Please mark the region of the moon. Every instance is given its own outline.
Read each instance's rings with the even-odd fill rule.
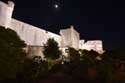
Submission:
[[[54,7],[55,8],[57,9],[59,6],[58,4],[55,4]]]

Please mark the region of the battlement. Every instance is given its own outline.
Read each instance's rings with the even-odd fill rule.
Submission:
[[[8,1],[8,6],[12,8],[14,8],[15,5],[13,1]]]
[[[1,1],[0,2],[0,26],[2,26],[6,28],[8,28],[10,24],[13,11],[15,4],[14,6],[14,2],[10,1],[8,1],[8,4]]]
[[[0,1],[0,7],[9,7],[14,8],[15,5],[13,1],[8,1],[8,3],[3,3],[5,2]]]
[[[3,7],[7,7],[9,5],[5,3],[1,1],[0,1],[0,6]]]

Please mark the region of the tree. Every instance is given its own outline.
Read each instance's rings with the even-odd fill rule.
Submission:
[[[55,64],[56,60],[58,60],[60,58],[61,52],[59,49],[58,43],[52,38],[50,38],[50,40],[49,38],[47,42],[44,46],[44,52],[43,50],[44,57],[47,61],[48,65],[48,70],[50,70]]]
[[[98,56],[99,56],[99,53],[95,51],[91,50],[90,51],[86,50],[80,50],[80,56],[82,60],[83,60],[96,61]]]
[[[71,60],[71,61],[80,60],[80,56],[77,50],[73,48],[69,47],[68,49],[68,53],[69,57]]]
[[[47,43],[44,45],[44,49],[43,53],[45,58],[48,60],[54,60],[59,58],[61,54],[61,50],[60,52],[58,44],[53,38],[49,38],[51,39],[48,39]]]
[[[22,63],[24,59],[26,54],[25,53],[24,49],[23,49],[26,45],[19,37],[16,32],[10,29],[5,29],[4,27],[0,27],[0,78],[2,79],[9,78],[7,79],[15,78],[18,71],[21,66],[21,62]]]
[[[47,68],[47,62],[43,61],[41,58],[34,56],[36,57],[31,58],[27,58],[25,59],[22,67],[22,71],[19,73],[19,77],[18,78],[19,82],[24,83],[36,83],[45,76],[47,75],[47,70],[48,66]]]
[[[125,49],[123,48],[119,48],[117,49],[113,49],[104,53],[102,56],[102,59],[104,63],[107,63],[106,66],[106,68],[107,66],[108,68],[107,64],[111,66],[109,67],[111,68],[109,72],[112,72],[110,73],[111,75],[110,76],[111,80],[116,81],[120,81],[118,82],[123,81],[125,80],[124,77],[125,79],[125,70],[124,72],[125,66],[125,62],[124,64],[125,60],[125,55],[124,57],[125,53]],[[109,76],[108,74],[107,76]]]
[[[88,50],[84,50],[80,49],[79,51],[80,55],[80,59],[82,60],[86,59],[84,58],[87,57],[89,55],[89,51]]]

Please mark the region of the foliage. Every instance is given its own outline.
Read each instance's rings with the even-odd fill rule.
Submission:
[[[81,59],[83,60],[96,61],[97,57],[100,56],[99,53],[95,52],[97,51],[89,50],[91,51],[85,50],[80,50],[81,55],[80,56]]]
[[[68,50],[68,54],[71,61],[78,60],[80,59],[80,56],[77,50],[73,48],[69,47]]]
[[[55,82],[53,83],[58,82],[65,83],[69,82],[76,83],[76,82],[81,83],[85,82],[88,83],[119,83],[124,83],[125,79],[124,78],[125,73],[124,68],[125,70],[125,65],[119,66],[116,69],[116,66],[114,66],[114,63],[116,60],[117,59],[113,57],[116,55],[112,53],[115,51],[106,52],[100,56],[102,57],[102,60],[97,60],[96,57],[101,55],[97,53],[98,52],[92,51],[81,50],[82,52],[82,54],[79,58],[78,56],[78,51],[73,48],[69,48],[69,54],[72,60],[70,62],[66,62],[63,64],[57,64],[53,65],[51,69],[49,70],[48,70],[47,74],[48,75],[44,74],[46,67],[47,66],[48,66],[48,62],[43,64],[47,64],[46,65],[44,68],[43,65],[42,65],[43,69],[43,71],[39,71],[41,70],[39,67],[35,67],[37,71],[41,72],[42,77],[39,79],[40,83],[49,82],[47,83]],[[118,60],[123,61],[123,59],[122,58],[118,58]],[[32,67],[33,66],[29,67],[32,71]],[[77,60],[81,58],[83,59],[81,60]],[[29,77],[32,76],[31,74]],[[74,59],[77,58],[78,58],[78,59]],[[35,79],[37,79],[36,77]],[[123,73],[120,73],[121,72]],[[39,75],[38,76],[39,78]]]
[[[9,29],[6,29],[2,27],[0,27],[0,80],[5,79],[15,79],[15,77],[18,81],[18,83],[43,83],[47,82],[50,83],[54,81],[55,82],[65,83],[69,82],[80,83],[86,82],[87,83],[124,83],[125,81],[125,49],[116,49],[109,51],[107,51],[103,54],[101,56],[102,60],[97,60],[97,57],[101,55],[91,49],[91,51],[83,50],[81,50],[77,51],[77,50],[73,48],[69,48],[68,50],[69,58],[72,60],[69,62],[64,62],[64,64],[61,64],[58,60],[60,57],[61,53],[58,46],[57,42],[53,39],[49,39],[45,45],[44,44],[44,48],[45,50],[43,52],[45,56],[46,60],[45,61],[38,57],[30,58],[25,57],[26,55],[23,49],[26,45],[24,43],[18,36],[15,32]],[[53,66],[53,63],[57,63],[55,64]]]
[[[124,77],[125,79],[125,70],[124,72],[125,66],[125,62],[124,64],[125,60],[125,55],[124,57],[125,53],[125,49],[112,49],[114,50],[106,51],[102,56],[102,61],[104,65],[105,63],[105,67],[107,71],[104,72],[107,73],[107,77],[109,81],[109,77],[111,81],[116,82],[118,81],[121,82],[125,81]]]
[[[19,81],[27,82],[26,83],[28,82],[29,83],[36,83],[37,82],[39,78],[42,79],[39,77],[42,77],[46,75],[47,73],[47,62],[42,60],[42,59],[39,58],[39,61],[37,57],[32,57],[34,58],[26,58],[24,61],[23,66],[22,64],[22,69],[19,74],[19,79],[18,77]]]
[[[17,34],[17,33],[10,29],[5,29],[4,27],[0,27],[0,78],[3,79],[7,78],[9,79],[14,78],[16,77],[16,73],[17,73],[21,65],[21,64],[23,61],[25,57],[25,53],[23,49],[26,45],[25,45],[24,41],[21,40]]]
[[[60,52],[58,44],[53,38],[49,38],[51,39],[48,39],[47,43],[44,45],[44,49],[43,53],[45,58],[49,60],[54,60],[59,58],[61,54],[61,50]]]
[[[50,70],[56,63],[56,61],[58,61],[61,55],[61,50],[60,52],[58,44],[53,38],[49,38],[51,39],[48,39],[47,43],[44,45],[44,52],[43,50],[44,57],[47,61],[48,66],[48,70]]]

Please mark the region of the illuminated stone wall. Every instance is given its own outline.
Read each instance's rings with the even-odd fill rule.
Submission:
[[[56,34],[50,32],[39,28],[23,22],[13,19],[12,19],[10,24],[10,28],[17,32],[21,39],[25,41],[25,42],[29,47],[29,45],[34,46],[32,45],[37,46],[43,46],[43,44],[45,44],[49,38],[54,38],[54,40],[58,42],[59,46],[60,44],[60,40],[61,42],[60,36]]]
[[[28,46],[27,48],[27,52],[29,56],[27,57],[40,56],[41,56],[42,59],[44,57],[43,52],[44,49],[43,46]]]
[[[45,30],[39,28],[23,22],[19,21],[15,19],[11,19],[11,22],[9,27],[13,30],[16,31],[19,36],[22,40],[24,40],[28,47],[27,51],[30,56],[39,55],[37,56],[41,55],[43,58],[43,54],[42,52],[44,44],[46,43],[49,38],[54,38],[54,40],[59,44],[57,45],[61,46],[61,39],[60,35],[55,34]]]
[[[46,31],[33,26],[20,21],[13,19],[11,21],[10,28],[17,32],[21,39],[24,40],[27,45],[44,46],[42,45],[45,43],[46,43],[48,36],[47,38],[47,34]]]
[[[72,25],[70,28],[66,29],[61,29],[60,32],[61,36],[61,40],[62,48],[68,47],[72,47],[78,49],[79,47],[79,38],[80,40],[79,34],[73,27]]]
[[[104,52],[103,49],[103,45],[101,40],[93,40],[85,42],[84,40],[80,40],[80,41],[79,45],[80,49],[85,49],[90,51],[91,50],[97,51],[99,53],[103,53]]]
[[[60,30],[61,37],[61,41],[62,47],[67,47],[71,46],[71,31],[69,27],[68,29],[64,29]]]
[[[4,3],[0,1],[0,26],[7,27],[5,28],[9,27],[9,26],[11,19],[13,11],[14,5],[15,4],[11,1],[8,1],[8,4]]]
[[[73,47],[76,49],[79,49],[79,45],[80,35],[74,28],[75,27],[71,26],[71,32],[72,30],[71,34],[72,46]]]
[[[85,44],[85,40],[79,40],[79,48],[82,49],[83,49]]]
[[[59,46],[60,48],[61,46],[61,36],[53,33],[52,32],[48,32],[48,34],[47,32],[48,38],[54,38],[55,42],[56,40]]]

